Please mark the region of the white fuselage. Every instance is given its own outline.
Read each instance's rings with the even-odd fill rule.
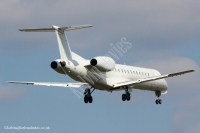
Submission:
[[[93,87],[100,90],[113,91],[117,90],[121,90],[123,88],[120,88],[113,90],[113,84],[123,82],[134,81],[134,80],[146,78],[151,77],[159,76],[161,75],[157,70],[145,68],[130,66],[126,65],[116,64],[114,69],[112,71],[102,72],[95,68],[88,65],[86,64],[89,64],[89,60],[81,60],[83,61],[78,61],[78,65],[73,65],[76,64],[69,61],[68,61],[66,66],[64,68],[65,73],[61,68],[59,73],[66,74],[74,80],[88,83]],[[163,91],[167,90],[167,84],[165,80],[164,79],[160,79],[160,80],[151,81],[137,85],[133,86],[129,86],[132,88],[144,90],[157,91]]]

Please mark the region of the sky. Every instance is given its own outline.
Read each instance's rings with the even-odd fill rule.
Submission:
[[[200,0],[173,0],[169,1],[163,0],[129,0],[123,1],[89,0],[85,1],[81,0],[59,0],[55,1],[51,0],[0,0],[0,26],[1,24],[0,36],[0,133],[7,133],[19,132],[24,133],[52,133],[75,132],[73,133],[88,132],[98,133],[107,132],[115,133],[128,132],[135,132],[144,133],[148,132],[177,133],[200,133],[200,108],[199,104],[200,98],[199,82],[200,76],[200,45]],[[156,69],[163,74],[171,73],[190,69],[194,69],[196,72],[180,76],[166,79],[168,84],[168,94],[160,96],[163,102],[160,106],[155,104],[156,98],[154,92],[135,90],[131,91],[131,101],[125,103],[121,99],[121,94],[125,93],[121,91],[111,93],[103,91],[95,90],[92,95],[94,100],[92,104],[85,104],[82,95],[76,96],[72,90],[66,88],[9,84],[6,82],[11,80],[22,81],[66,82],[76,82],[66,76],[60,75],[50,68],[50,63],[54,60],[60,58],[55,33],[27,33],[19,32],[19,29],[30,28],[47,28],[56,25],[64,27],[83,24],[93,24],[92,28],[70,31],[66,33],[72,50],[88,60],[96,56],[106,55],[122,38],[126,38],[126,41],[132,44],[132,47],[118,59],[114,59],[118,63]],[[49,127],[49,129],[42,130],[7,130],[5,126],[38,127]]]

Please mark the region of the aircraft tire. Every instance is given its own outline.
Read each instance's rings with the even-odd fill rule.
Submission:
[[[162,100],[160,98],[158,101],[159,104],[162,104]]]
[[[158,101],[158,98],[155,102],[156,104],[160,103]]]
[[[85,94],[84,101],[86,103],[88,103],[88,98]]]
[[[93,100],[92,96],[89,96],[88,99],[89,103],[92,103],[93,101]]]
[[[127,93],[126,96],[127,101],[130,101],[131,97],[129,93]]]
[[[122,101],[125,101],[127,97],[126,98],[126,94],[122,94]]]

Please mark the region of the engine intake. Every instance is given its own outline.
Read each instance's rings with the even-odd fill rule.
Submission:
[[[92,59],[90,62],[91,65],[93,66],[97,65],[97,60],[96,59]]]
[[[50,65],[51,68],[57,72],[61,74],[66,74],[63,72],[63,68],[61,68],[66,66],[66,65],[65,61],[62,61],[59,59],[52,61]]]
[[[51,68],[54,69],[58,68],[58,63],[56,61],[52,61],[54,62],[51,62]]]
[[[50,66],[51,66],[52,69],[56,69],[62,66],[63,67],[67,66],[66,65],[66,62],[64,61],[52,61]]]

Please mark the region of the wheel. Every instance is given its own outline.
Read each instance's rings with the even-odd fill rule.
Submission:
[[[155,102],[156,104],[160,103],[158,101],[158,98]]]
[[[122,94],[122,101],[125,101],[126,99],[126,94]]]
[[[89,103],[92,103],[93,101],[93,100],[92,96],[89,96],[88,99]]]
[[[131,94],[127,93],[126,96],[127,101],[130,101],[131,96],[129,95]]]
[[[162,104],[162,100],[160,98],[158,101],[159,104]]]
[[[84,101],[86,103],[88,103],[88,98],[85,94]]]

